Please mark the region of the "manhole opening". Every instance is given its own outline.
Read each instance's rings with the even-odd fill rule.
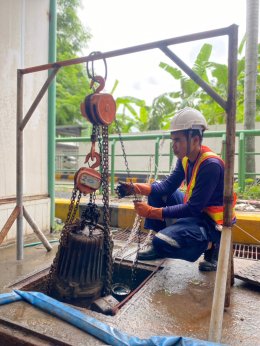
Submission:
[[[260,246],[256,245],[248,244],[244,244],[234,243],[233,246],[233,257],[237,258],[255,260],[260,260]]]
[[[65,296],[64,299],[56,299],[63,302],[90,310],[99,312],[108,315],[115,315],[124,304],[132,298],[134,294],[138,292],[140,288],[144,286],[158,270],[162,268],[160,263],[157,267],[153,265],[140,264],[139,263],[135,269],[134,282],[132,279],[133,269],[133,265],[132,261],[123,260],[125,261],[119,262],[115,261],[113,265],[112,292],[109,296],[99,298],[93,302],[85,304],[83,299],[69,299]],[[45,289],[49,274],[49,267],[20,280],[8,287],[25,291],[32,291],[46,293]]]

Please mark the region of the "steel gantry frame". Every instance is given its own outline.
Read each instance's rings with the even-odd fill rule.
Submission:
[[[226,297],[226,305],[229,305],[230,290],[232,277],[232,259],[231,252],[232,240],[231,236],[232,218],[235,143],[236,109],[237,58],[238,34],[238,26],[234,24],[228,27],[149,43],[103,53],[99,52],[88,56],[17,70],[17,180],[17,185],[16,206],[7,221],[0,233],[0,243],[8,232],[16,218],[17,220],[17,260],[23,259],[23,218],[24,216],[36,233],[43,242],[47,250],[51,250],[51,246],[23,206],[23,131],[40,101],[61,67],[130,54],[155,49],[159,49],[166,55],[194,81],[212,97],[226,112],[226,156],[228,159],[226,161],[224,181],[224,223],[222,233],[217,271],[214,292],[209,331],[209,340],[219,342],[221,338],[224,307]],[[226,101],[219,95],[188,66],[169,49],[168,46],[183,43],[216,37],[228,35],[228,95]],[[49,76],[39,92],[25,116],[23,117],[23,75],[45,70],[50,70]]]

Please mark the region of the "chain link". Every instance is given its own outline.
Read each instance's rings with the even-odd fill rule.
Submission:
[[[113,256],[112,258],[113,244],[112,237],[111,237],[109,225],[109,178],[108,174],[109,168],[109,154],[108,131],[108,126],[102,126],[102,137],[99,130],[99,141],[100,153],[102,153],[101,161],[102,163],[101,167],[102,169],[101,173],[102,179],[102,191],[103,213],[104,240],[104,244],[105,266],[106,264],[105,273],[105,282],[103,294],[105,296],[111,293],[112,278],[113,270]]]

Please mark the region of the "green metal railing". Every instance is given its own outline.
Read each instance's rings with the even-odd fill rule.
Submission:
[[[260,155],[260,152],[245,152],[245,141],[247,136],[260,136],[260,130],[239,130],[235,132],[238,139],[238,142],[236,155],[238,155],[238,172],[233,173],[238,177],[238,184],[241,191],[244,191],[245,187],[245,182],[246,176],[250,176],[255,177],[260,176],[260,172],[247,173],[245,164],[247,155],[253,155],[255,156]],[[146,134],[122,135],[123,142],[134,141],[141,141],[154,140],[154,168],[153,173],[154,177],[157,177],[160,157],[165,156],[169,157],[169,170],[159,172],[168,174],[172,166],[174,156],[170,144],[169,149],[169,153],[165,154],[160,154],[160,142],[161,140],[170,138],[170,133],[156,134]],[[110,135],[109,139],[110,145],[110,185],[111,191],[114,191],[114,186],[116,174],[125,173],[127,172],[124,170],[116,169],[116,157],[118,156],[122,157],[122,155],[116,155],[116,146],[118,142],[120,142],[119,136],[115,135]],[[225,160],[226,131],[206,131],[203,138],[221,138],[221,157]],[[71,137],[67,138],[56,138],[56,142],[70,142],[74,143],[85,142],[91,142],[90,137]],[[150,157],[151,153],[147,154],[132,153],[127,155],[127,158],[132,157]],[[131,170],[131,175],[138,173],[149,174],[148,170],[146,171]]]

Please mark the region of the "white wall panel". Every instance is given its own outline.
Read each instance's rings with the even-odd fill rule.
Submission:
[[[48,63],[49,17],[49,0],[0,0],[0,33],[1,37],[0,44],[0,153],[1,160],[0,169],[0,230],[6,221],[5,217],[11,213],[16,203],[3,203],[8,198],[15,198],[16,194],[16,119],[17,69],[29,67]],[[48,107],[46,94],[33,114],[24,131],[24,192],[25,196],[46,195],[48,191],[47,160],[47,149]],[[24,75],[24,91],[23,95],[24,107],[23,111],[25,115],[48,76],[47,71]],[[34,216],[40,223],[39,227],[43,226],[49,229],[49,211],[46,207],[46,198],[43,198],[43,206],[40,201],[34,200],[25,203],[32,206]],[[7,239],[15,235],[15,223]],[[24,221],[25,229],[27,233],[26,221]]]

